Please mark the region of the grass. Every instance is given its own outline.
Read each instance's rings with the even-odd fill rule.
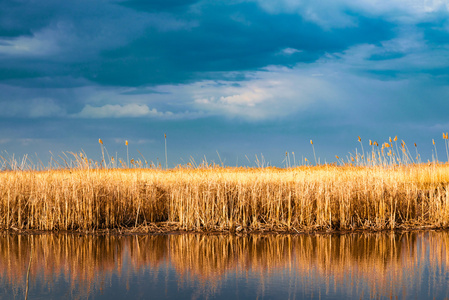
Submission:
[[[449,226],[449,164],[414,164],[409,166],[381,167],[330,166],[300,167],[285,169],[269,168],[225,168],[160,170],[156,169],[80,169],[33,171],[5,171],[0,173],[0,229],[75,230],[87,231],[118,228],[138,228],[144,226],[170,224],[181,230],[206,231],[291,231],[372,229],[376,230],[427,226],[439,228]]]
[[[350,154],[346,162],[338,157],[336,164],[296,166],[288,159],[288,168],[261,167],[255,168],[238,168],[210,165],[206,161],[199,165],[194,162],[172,169],[164,169],[148,162],[132,159],[127,165],[119,159],[121,167],[112,156],[106,163],[103,144],[100,138],[103,161],[99,163],[88,159],[85,153],[71,153],[60,156],[62,162],[53,161],[48,168],[37,169],[24,158],[21,163],[11,159],[0,162],[7,170],[0,172],[0,230],[66,230],[89,231],[117,229],[145,231],[162,231],[167,230],[245,232],[263,231],[294,232],[333,230],[374,230],[418,228],[449,228],[449,165],[436,161],[425,164],[420,162],[418,153],[414,160],[404,142],[398,147],[395,138],[379,147],[377,142],[370,142],[373,151]]]

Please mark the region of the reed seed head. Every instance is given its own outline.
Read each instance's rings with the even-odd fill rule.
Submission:
[[[392,143],[392,140],[390,136],[389,138],[389,142]]]
[[[126,146],[128,146],[128,140],[126,140],[125,143]]]
[[[310,144],[313,145],[313,141],[311,140],[310,139]]]
[[[103,141],[100,139],[99,138],[99,142],[102,146],[103,145]]]
[[[361,138],[362,137],[358,136],[358,141],[361,142]]]
[[[433,138],[432,141],[433,145],[435,145],[435,142]]]
[[[373,145],[372,141],[370,140],[369,139],[369,144],[370,146]]]
[[[398,136],[395,136],[394,141],[396,142],[398,138],[396,137]]]

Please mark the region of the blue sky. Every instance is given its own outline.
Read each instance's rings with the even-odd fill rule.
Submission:
[[[140,158],[137,149],[150,161],[164,160],[164,132],[167,136],[169,165],[188,162],[191,156],[198,161],[205,156],[210,161],[219,162],[217,151],[227,165],[245,164],[262,155],[270,164],[281,166],[286,152],[295,152],[296,158],[306,157],[311,161],[313,154],[309,141],[313,139],[316,152],[321,161],[335,161],[335,154],[343,157],[361,147],[356,138],[360,135],[367,149],[369,139],[383,142],[396,135],[411,147],[416,142],[423,159],[431,159],[435,139],[440,160],[447,160],[441,133],[449,130],[449,2],[442,0],[400,0],[384,1],[374,0],[294,1],[290,0],[218,1],[196,0],[26,1],[0,0],[0,149],[18,157],[27,154],[47,160],[51,150],[55,156],[64,151],[83,151],[96,160],[101,154],[98,138],[102,139],[110,155],[126,156],[125,140],[129,141],[130,157]]]

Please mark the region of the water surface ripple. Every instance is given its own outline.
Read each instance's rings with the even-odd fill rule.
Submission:
[[[20,235],[0,234],[0,299],[24,299],[28,288],[28,299],[254,299],[449,299],[448,251],[449,243],[449,231],[427,231],[420,232],[355,233],[338,235],[251,235],[245,236],[188,234],[147,236],[98,236],[66,234]]]

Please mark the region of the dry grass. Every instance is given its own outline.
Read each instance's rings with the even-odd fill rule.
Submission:
[[[152,169],[75,169],[36,171],[0,171],[0,229],[69,230],[91,231],[101,229],[128,228],[147,229],[151,226],[169,224],[171,229],[195,231],[280,231],[341,230],[369,229],[374,230],[424,227],[443,228],[449,226],[449,165],[432,163],[389,166],[335,166],[327,165],[281,169],[275,168],[182,168],[170,170]]]

